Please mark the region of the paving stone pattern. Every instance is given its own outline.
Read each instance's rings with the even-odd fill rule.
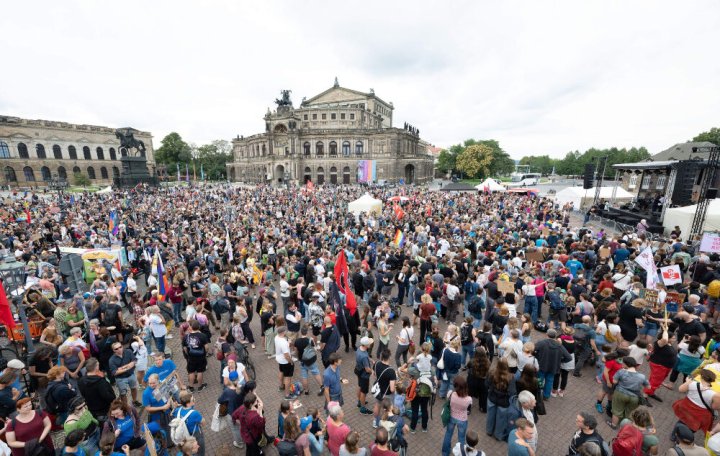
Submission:
[[[567,392],[563,398],[552,398],[546,402],[547,415],[540,417],[538,428],[539,432],[538,455],[565,455],[575,428],[576,414],[581,411],[594,411],[595,396],[599,386],[594,379],[594,367],[585,367],[581,378],[570,377]],[[279,392],[278,367],[274,359],[268,359],[260,342],[259,319],[254,317],[251,326],[256,337],[257,350],[249,349],[257,371],[258,394],[265,403],[268,434],[275,435],[277,431],[277,413],[283,394]],[[209,357],[206,378],[209,387],[201,392],[195,392],[196,407],[205,417],[206,423],[204,427],[207,455],[213,455],[224,445],[231,445],[231,454],[244,455],[244,450],[232,447],[232,436],[229,429],[216,433],[210,430],[210,423],[217,399],[222,391],[220,380],[220,363],[213,357]],[[343,360],[341,374],[351,382],[343,387],[345,420],[350,427],[360,433],[362,445],[369,445],[373,439],[372,416],[361,415],[356,406],[356,380],[353,374],[354,362],[354,352],[345,353],[343,344],[340,350]],[[444,432],[440,419],[442,401],[437,399],[427,433],[418,432],[407,436],[409,455],[436,455],[440,453]],[[660,455],[670,444],[668,437],[676,419],[671,408],[672,402],[680,397],[679,393],[661,387],[657,393],[665,400],[661,403],[651,400],[652,410],[661,444]],[[476,401],[469,419],[469,429],[475,430],[480,436],[480,447],[488,456],[507,454],[507,445],[485,435],[485,415],[478,412]],[[310,406],[322,410],[324,399],[316,395],[319,386],[310,378],[310,394],[301,396],[302,407],[297,411],[302,417]],[[181,372],[185,372],[185,362],[181,354],[180,341],[177,335],[167,343],[173,348],[174,358]],[[615,434],[605,423],[605,415],[598,415],[600,434],[609,441]],[[411,309],[403,306],[403,314],[412,317]],[[544,334],[535,332],[532,337],[539,340]],[[276,454],[274,448],[268,448],[265,454]],[[639,370],[647,374],[647,363]],[[299,380],[299,368],[296,368],[295,380]],[[391,350],[393,350],[395,338],[391,337]],[[395,325],[394,333],[399,333],[399,325]],[[453,440],[453,445],[457,440],[457,432]]]

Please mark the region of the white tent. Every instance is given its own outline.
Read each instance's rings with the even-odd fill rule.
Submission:
[[[100,194],[108,194],[113,192],[111,186],[109,186],[103,189],[98,191],[97,193]]]
[[[488,177],[486,180],[476,186],[475,188],[480,191],[485,191],[486,186],[490,192],[505,192],[506,188],[493,179]]]
[[[358,217],[361,212],[365,212],[366,214],[373,213],[377,215],[380,215],[382,211],[382,201],[374,198],[368,194],[364,194],[364,195],[356,200],[349,203],[348,206],[348,210],[352,213]]]
[[[592,203],[595,196],[596,188],[592,188],[586,190],[581,187],[572,186],[574,187],[568,187],[556,193],[555,200],[561,206],[571,201],[575,210],[579,210],[589,207]],[[634,197],[632,194],[621,188],[609,187],[600,187],[600,199],[609,200],[613,197],[613,190],[615,190],[615,201],[619,203],[630,202]]]
[[[665,216],[663,222],[664,231],[668,233],[673,230],[675,226],[680,226],[684,240],[690,233],[694,216],[697,209],[697,205],[686,206],[666,209]],[[720,231],[720,199],[712,199],[707,209],[706,218],[703,227],[700,231]]]

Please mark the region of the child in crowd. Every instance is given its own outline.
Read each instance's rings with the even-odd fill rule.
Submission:
[[[640,367],[645,360],[649,358],[648,344],[646,340],[638,339],[636,343],[629,346],[629,356],[633,357],[637,362]]]
[[[287,417],[292,413],[293,409],[292,404],[287,400],[282,400],[280,406],[278,417],[278,426],[277,437],[281,439],[284,437],[284,432],[285,428],[284,424]]]
[[[396,387],[393,404],[399,410],[398,415],[404,415],[405,413],[406,391],[407,389],[404,383],[396,385]]]
[[[602,384],[602,379],[605,366],[606,355],[612,352],[612,345],[604,344],[600,346],[601,355],[598,359],[596,363],[596,381],[598,384]]]
[[[485,453],[481,450],[476,448],[479,442],[479,436],[477,432],[472,430],[468,430],[466,434],[465,439],[464,448],[462,448],[463,442],[457,442],[453,449],[453,456],[485,456]]]
[[[320,415],[317,408],[313,407],[308,408],[307,416],[312,417],[311,434],[316,434],[322,430],[325,422]]]
[[[138,382],[138,383],[143,384],[143,380],[148,366],[148,352],[146,346],[141,337],[135,335],[134,340],[131,344],[131,347],[135,356],[136,361],[135,370]]]

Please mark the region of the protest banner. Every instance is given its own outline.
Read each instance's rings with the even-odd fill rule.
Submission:
[[[501,280],[499,280],[495,283],[497,283],[498,291],[503,294],[514,293],[515,289],[514,287],[514,283],[507,281]]]
[[[662,281],[666,286],[670,286],[675,284],[682,283],[682,273],[679,265],[672,265],[668,266],[660,267]]]
[[[703,234],[700,245],[700,251],[708,253],[720,253],[720,233],[716,232],[707,232]]]
[[[677,312],[680,307],[685,301],[685,294],[672,291],[668,291],[666,297],[665,302],[666,308],[668,312]]]

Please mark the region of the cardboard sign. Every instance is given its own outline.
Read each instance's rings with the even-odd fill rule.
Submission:
[[[501,280],[499,280],[495,283],[497,283],[498,291],[504,295],[509,293],[511,294],[515,292],[514,283],[507,281]]]
[[[544,259],[544,255],[542,251],[536,251],[530,251],[526,252],[526,259],[530,262],[542,262]]]
[[[680,307],[685,301],[685,294],[672,291],[668,291],[666,297],[665,302],[666,308],[668,312],[677,312]]]
[[[611,249],[608,247],[603,247],[599,249],[598,253],[600,258],[609,258],[611,255]]]
[[[708,253],[720,253],[720,233],[704,233],[700,245],[700,251]]]
[[[546,237],[550,234],[550,228],[548,226],[544,226],[542,229],[542,235]]]
[[[679,265],[671,265],[671,266],[660,267],[662,281],[666,286],[670,286],[675,284],[682,283],[683,277],[681,270]]]
[[[648,289],[646,288],[641,291],[640,296],[647,301],[649,305],[654,306],[658,301],[658,291],[655,289]]]

